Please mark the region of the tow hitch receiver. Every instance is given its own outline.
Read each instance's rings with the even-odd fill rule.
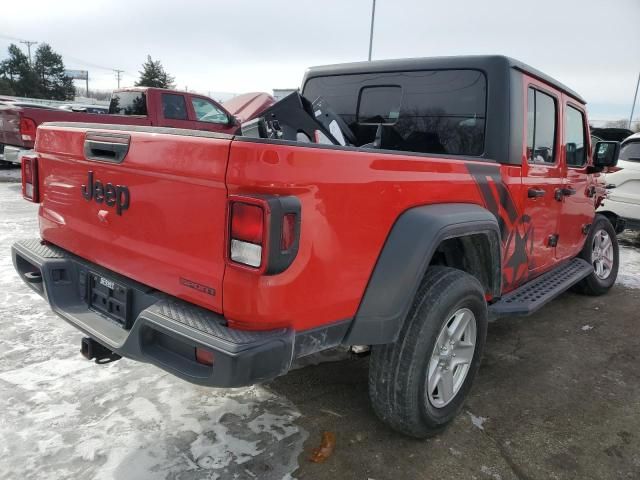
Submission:
[[[96,363],[101,364],[106,364],[118,360],[123,357],[113,352],[95,340],[89,337],[84,337],[81,341],[81,352],[83,356],[89,360],[95,359]]]

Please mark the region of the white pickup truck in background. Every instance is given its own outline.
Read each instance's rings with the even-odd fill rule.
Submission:
[[[608,189],[607,198],[598,211],[605,214],[611,213],[625,220],[627,230],[640,230],[640,132],[630,136],[623,141],[617,166],[618,171],[606,174],[606,181]]]

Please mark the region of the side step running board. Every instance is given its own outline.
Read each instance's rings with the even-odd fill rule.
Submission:
[[[590,274],[594,267],[583,259],[575,258],[570,261],[540,276],[503,296],[499,301],[489,306],[489,316],[490,320],[505,316],[521,316],[530,315]]]

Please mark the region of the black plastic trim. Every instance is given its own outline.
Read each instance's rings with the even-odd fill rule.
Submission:
[[[240,387],[267,381],[287,372],[294,358],[336,346],[340,343],[351,321],[345,320],[307,331],[295,332],[289,327],[265,331],[247,331],[230,328],[222,315],[172,297],[85,260],[56,246],[35,239],[17,242],[12,247],[12,259],[17,272],[27,285],[47,300],[53,311],[73,326],[114,354],[140,361],[151,363],[191,383],[216,387]],[[134,320],[130,329],[126,329],[109,318],[89,308],[87,301],[87,273],[95,271],[128,287],[130,298],[130,310]],[[214,366],[200,364],[195,359],[196,346],[214,353]],[[42,281],[32,281],[39,276]]]
[[[269,247],[266,274],[271,275],[283,272],[292,264],[298,252],[299,248],[301,221],[301,204],[299,199],[294,196],[280,196],[276,197],[270,196],[265,198],[269,205],[271,212],[269,230]],[[295,214],[294,235],[293,243],[290,248],[285,251],[280,249],[284,216],[288,214]]]
[[[396,340],[404,320],[412,304],[417,290],[436,249],[443,240],[474,234],[486,234],[490,240],[492,255],[491,264],[496,267],[492,275],[491,295],[499,296],[501,286],[500,281],[501,275],[500,232],[496,217],[484,208],[474,204],[439,204],[416,207],[406,211],[398,218],[389,235],[379,257],[351,327],[344,340],[344,344],[355,345],[387,344]]]
[[[564,263],[526,283],[505,295],[497,302],[489,306],[489,312],[491,321],[503,316],[513,315],[524,316],[534,313],[552,300],[589,275],[593,272],[593,266],[581,258],[575,258]]]

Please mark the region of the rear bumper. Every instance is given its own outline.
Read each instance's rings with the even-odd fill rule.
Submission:
[[[28,153],[32,152],[32,150],[13,146],[9,145],[4,145],[3,153],[1,151],[2,157],[0,160],[17,164],[21,163],[22,156]]]
[[[305,332],[296,336],[294,331],[286,328],[268,331],[244,331],[228,328],[222,316],[210,311],[168,296],[139,283],[86,261],[62,249],[36,239],[17,242],[11,247],[14,266],[24,282],[47,300],[54,312],[78,329],[121,356],[153,364],[192,383],[218,387],[239,387],[267,381],[287,372],[294,358],[335,346],[341,342],[349,323],[344,321],[313,332]],[[125,329],[107,317],[89,308],[87,297],[87,277],[90,272],[107,276],[129,289],[129,311],[134,320],[130,329]],[[214,366],[203,365],[195,361],[195,347],[206,348],[214,353]]]

